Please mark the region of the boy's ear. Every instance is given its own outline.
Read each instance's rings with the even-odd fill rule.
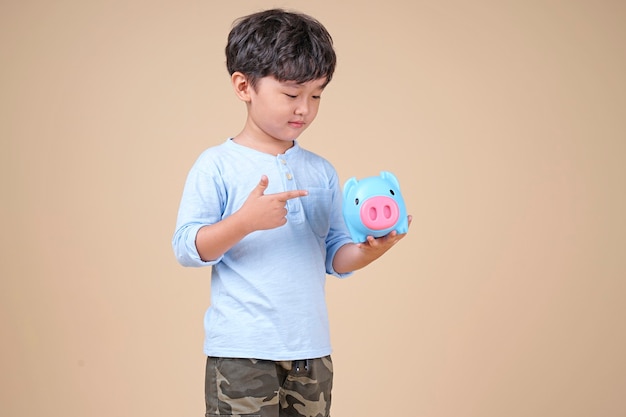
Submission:
[[[250,90],[252,87],[246,75],[242,73],[237,71],[232,74],[231,78],[231,82],[235,92],[239,99],[245,102],[250,102]]]

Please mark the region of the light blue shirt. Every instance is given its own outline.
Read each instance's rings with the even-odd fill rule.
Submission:
[[[189,172],[183,193],[172,243],[177,260],[184,266],[212,266],[211,289],[211,302],[204,319],[205,331],[204,353],[210,356],[252,358],[272,360],[292,360],[322,357],[332,353],[325,295],[326,274],[345,277],[351,274],[338,274],[333,270],[332,261],[338,249],[351,241],[342,216],[342,195],[336,171],[327,160],[300,147],[297,142],[283,154],[276,156],[260,152],[237,144],[230,139],[222,144],[208,149],[201,154]],[[236,212],[259,182],[262,175],[267,175],[269,182],[266,194],[301,189],[309,191],[307,196],[288,200],[287,224],[275,229],[256,231],[248,235],[218,259],[208,262],[201,261],[195,245],[196,234],[202,226],[215,223]]]

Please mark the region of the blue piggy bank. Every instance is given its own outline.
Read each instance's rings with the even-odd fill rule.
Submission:
[[[380,176],[365,177],[359,181],[354,177],[347,180],[343,189],[343,216],[353,241],[357,243],[366,241],[367,236],[382,237],[394,230],[400,234],[408,233],[408,221],[405,204],[400,189],[398,180],[391,172],[381,171]]]

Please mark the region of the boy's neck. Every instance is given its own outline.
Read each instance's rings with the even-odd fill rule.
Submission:
[[[270,154],[276,156],[284,153],[295,145],[295,141],[284,141],[274,140],[263,141],[253,138],[243,132],[233,138],[233,142],[260,152]]]

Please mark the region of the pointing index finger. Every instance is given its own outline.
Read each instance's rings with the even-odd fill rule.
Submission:
[[[280,193],[277,194],[278,199],[281,201],[287,201],[291,199],[302,197],[308,195],[308,191],[304,190],[290,190],[292,191],[287,191]]]

